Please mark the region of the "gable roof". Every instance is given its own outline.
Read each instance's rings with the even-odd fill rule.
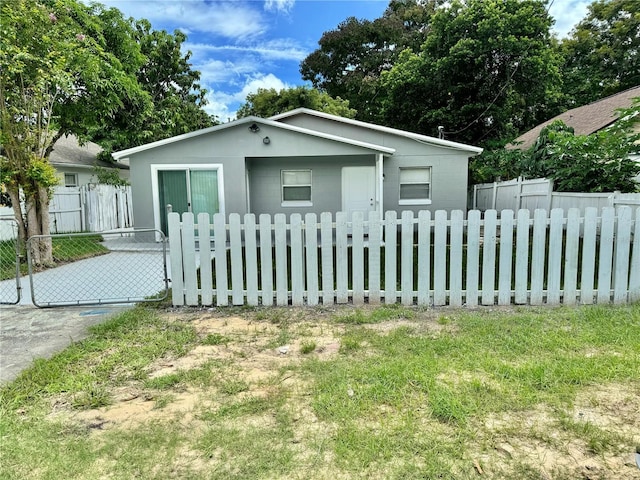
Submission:
[[[106,168],[128,169],[129,167],[123,164],[110,162],[98,159],[97,156],[103,149],[98,145],[92,142],[87,142],[81,146],[77,137],[72,134],[67,136],[63,136],[57,140],[49,157],[49,161],[52,165],[62,167],[66,166],[69,167],[92,168],[95,166]]]
[[[480,154],[483,150],[482,148],[460,143],[437,138],[402,130],[338,116],[306,108],[300,108],[270,117],[270,120],[278,121],[298,115],[308,115],[372,130],[380,132],[412,139],[421,142],[437,146],[465,151],[475,154]]]
[[[618,117],[618,109],[631,107],[634,98],[640,97],[640,86],[637,86],[586,105],[569,110],[537,126],[518,137],[510,144],[505,148],[526,150],[532,146],[539,136],[542,129],[554,121],[559,120],[563,121],[566,125],[572,127],[576,135],[588,135],[603,129],[616,121]]]
[[[124,158],[130,155],[178,142],[187,139],[217,132],[247,124],[255,123],[319,138],[363,148],[376,152],[390,155],[394,153],[396,149],[392,148],[351,139],[316,131],[254,116],[250,116],[223,124],[172,137],[147,144],[112,153],[112,156],[116,159]]]

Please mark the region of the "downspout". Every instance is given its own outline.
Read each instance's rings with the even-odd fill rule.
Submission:
[[[384,180],[383,168],[384,164],[383,159],[384,157],[382,153],[376,153],[376,160],[377,182],[377,197],[379,214],[381,222],[384,218],[383,195],[383,178]]]

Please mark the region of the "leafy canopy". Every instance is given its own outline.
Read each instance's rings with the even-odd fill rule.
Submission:
[[[266,118],[298,108],[307,108],[347,118],[354,118],[357,112],[349,107],[349,102],[340,98],[333,98],[328,94],[317,89],[300,86],[277,91],[273,89],[259,89],[257,93],[248,94],[246,103],[241,106],[237,113],[238,119],[253,115]]]

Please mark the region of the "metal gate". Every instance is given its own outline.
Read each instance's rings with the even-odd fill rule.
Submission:
[[[0,218],[0,304],[16,304],[20,302],[21,296],[20,273],[20,244],[18,234],[18,226],[15,219],[7,218]]]
[[[39,308],[48,307],[78,305],[89,305],[161,301],[167,297],[169,286],[167,271],[167,248],[165,236],[159,230],[134,230],[125,232],[116,232],[65,234],[32,237],[27,241],[28,263],[32,303]],[[31,248],[34,242],[51,242],[55,268],[39,269],[33,262]]]

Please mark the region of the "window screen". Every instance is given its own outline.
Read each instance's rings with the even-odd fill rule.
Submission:
[[[400,200],[409,201],[421,201],[430,200],[431,168],[400,168]]]
[[[311,170],[282,170],[282,202],[311,202],[311,191],[312,187],[311,174]]]

